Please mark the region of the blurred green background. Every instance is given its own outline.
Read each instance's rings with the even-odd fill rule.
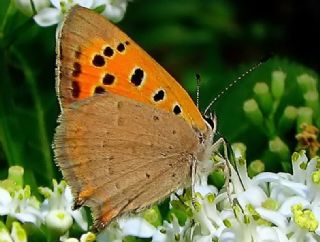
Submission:
[[[275,54],[274,58],[249,75],[220,99],[213,108],[218,116],[218,130],[230,142],[244,141],[248,146],[248,158],[252,160],[261,157],[268,140],[245,119],[242,109],[243,102],[252,96],[252,86],[257,82],[270,80],[271,71],[275,69],[289,70],[286,94],[292,104],[299,103],[299,97],[292,95],[296,87],[292,84],[293,76],[298,74],[307,67],[319,73],[320,39],[320,2],[316,0],[295,1],[283,0],[278,1],[194,0],[137,0],[129,3],[125,17],[118,25],[176,78],[189,92],[194,98],[196,86],[195,74],[199,73],[201,77],[200,103],[202,110],[230,82],[270,52]],[[6,177],[7,167],[13,165],[21,165],[25,167],[26,180],[33,185],[50,185],[52,177],[61,177],[53,161],[51,144],[59,112],[55,89],[55,36],[56,26],[45,28],[37,26],[32,18],[27,18],[11,5],[9,0],[0,0],[0,179]]]

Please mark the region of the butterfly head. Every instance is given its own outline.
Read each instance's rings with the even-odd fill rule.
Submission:
[[[210,129],[213,134],[216,132],[217,120],[216,114],[213,112],[209,112],[211,113],[206,113],[202,115],[204,120],[205,120],[207,125]]]

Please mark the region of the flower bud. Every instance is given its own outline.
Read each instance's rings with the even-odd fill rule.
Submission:
[[[143,218],[151,224],[156,227],[160,226],[162,223],[161,213],[160,212],[158,206],[153,206],[153,207],[147,210],[143,213]]]
[[[91,232],[87,232],[87,233],[82,235],[80,239],[80,242],[92,242],[96,241],[96,236],[95,234]]]
[[[12,223],[12,227],[11,236],[15,242],[27,242],[27,236],[26,232],[19,222],[16,222],[16,221]]]
[[[288,147],[279,137],[275,137],[274,139],[269,141],[269,150],[273,153],[277,155],[281,160],[282,161],[287,161],[290,156],[290,152]]]
[[[317,91],[317,80],[308,74],[303,74],[297,77],[297,81],[302,92],[305,93],[309,92],[310,91]]]
[[[298,134],[301,130],[302,132],[302,124],[312,124],[313,112],[313,110],[311,108],[307,107],[302,107],[298,109],[297,126],[297,128]]]
[[[248,173],[250,177],[253,177],[258,174],[264,171],[265,170],[265,166],[264,163],[260,160],[256,160],[252,161],[249,165],[248,169]]]
[[[271,111],[273,103],[272,97],[269,90],[269,86],[265,83],[263,82],[259,82],[261,83],[256,83],[253,90],[255,94],[256,99],[263,112],[263,113],[267,114]]]
[[[13,242],[12,238],[11,238],[7,228],[0,219],[0,241]]]
[[[309,91],[305,93],[303,97],[304,97],[305,101],[307,107],[309,107],[313,110],[314,114],[317,114],[319,110],[319,93],[316,91]]]
[[[293,106],[287,106],[284,110],[284,111],[281,117],[280,118],[278,125],[279,132],[282,134],[284,134],[293,127],[294,124],[298,114],[298,109]]]
[[[277,70],[279,71],[273,71],[272,74],[271,87],[271,91],[275,99],[280,99],[282,96],[284,92],[285,81],[286,77],[286,73],[283,72],[283,71]]]
[[[56,209],[49,212],[45,218],[46,224],[50,230],[51,229],[54,232],[60,235],[61,235],[68,231],[71,226],[73,222],[73,220],[69,213],[68,213],[64,210],[60,209]]]
[[[243,107],[245,113],[248,119],[254,124],[259,127],[263,128],[263,116],[261,111],[257,103],[254,99],[250,99],[250,100],[245,101]]]
[[[23,167],[19,166],[11,166],[8,171],[8,179],[13,180],[16,184],[17,186],[22,188],[23,186],[23,179],[24,171]]]

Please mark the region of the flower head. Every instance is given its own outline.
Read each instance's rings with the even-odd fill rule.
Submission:
[[[125,13],[127,5],[128,0],[50,0],[51,5],[41,8],[33,18],[38,25],[45,27],[61,23],[65,14],[75,5],[79,5],[86,8],[95,9],[103,15],[109,19],[115,22],[120,21],[123,17]]]
[[[42,214],[48,223],[48,217],[52,218],[50,225],[55,221],[57,222],[57,226],[59,226],[59,222],[54,218],[61,219],[67,223],[68,223],[69,217],[74,219],[83,231],[88,229],[88,224],[84,209],[82,208],[78,210],[72,210],[73,203],[73,199],[70,188],[63,180],[59,183],[55,180],[53,180],[53,190],[46,188],[41,187],[39,189],[42,195],[46,198],[43,202],[41,208]]]

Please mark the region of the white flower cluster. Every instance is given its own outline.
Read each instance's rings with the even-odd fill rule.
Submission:
[[[208,185],[206,176],[200,178],[196,188],[195,200],[182,194],[179,201],[176,196],[171,196],[171,204],[181,202],[186,209],[187,219],[183,224],[172,212],[171,222],[159,220],[156,224],[145,216],[122,217],[110,225],[98,235],[89,232],[82,235],[80,241],[109,241],[120,242],[127,236],[134,236],[142,238],[150,238],[154,242],[188,241],[197,242],[209,242],[213,241],[228,242],[312,242],[320,241],[320,158],[318,157],[308,160],[304,151],[292,153],[292,174],[264,172],[257,175],[252,178],[249,177],[243,154],[240,148],[235,146],[238,173],[232,167],[229,188],[219,190],[212,185]],[[0,218],[6,218],[6,226],[0,219],[0,240],[13,241],[27,241],[27,235],[20,223],[31,223],[38,227],[45,226],[56,234],[61,241],[72,242],[79,241],[75,238],[69,238],[68,231],[74,222],[84,231],[88,231],[88,222],[83,210],[72,211],[72,198],[70,189],[63,181],[59,184],[54,180],[53,190],[46,188],[40,188],[40,193],[46,198],[42,203],[31,195],[29,186],[15,191],[0,188]],[[171,205],[170,212],[174,209]],[[6,228],[11,228],[11,232]]]
[[[77,5],[88,8],[97,10],[100,13],[112,21],[116,22],[120,21],[123,17],[125,13],[128,1],[129,0],[15,0],[16,6],[19,9],[25,14],[29,16],[33,16],[34,19],[37,24],[43,27],[59,24],[63,19],[63,17],[72,6]]]
[[[209,242],[213,241],[228,242],[241,242],[245,241],[258,242],[312,242],[320,241],[320,161],[319,156],[308,161],[304,151],[292,155],[293,174],[264,172],[252,178],[249,178],[245,162],[242,158],[238,156],[238,175],[233,169],[229,186],[229,195],[226,191],[202,193],[197,192],[192,211],[192,215],[183,226],[179,224],[177,218],[174,217],[171,223],[164,221],[163,225],[155,227],[141,217],[133,217],[119,220],[118,226],[109,227],[106,231],[98,236],[99,241],[121,241],[124,236],[130,235],[145,238],[151,238],[155,242],[184,241]],[[212,191],[216,190],[201,179],[203,183],[195,188],[200,191]],[[235,150],[236,154],[240,152]]]
[[[40,187],[39,191],[45,198],[42,203],[38,199],[31,195],[30,188],[28,185],[23,188],[17,189],[5,189],[0,187],[0,216],[6,216],[7,224],[13,221],[12,229],[17,228],[23,231],[23,229],[17,221],[24,223],[30,223],[39,228],[45,227],[61,240],[64,240],[68,238],[68,230],[70,229],[74,222],[84,231],[88,231],[88,224],[86,215],[84,209],[76,210],[72,210],[73,200],[70,187],[66,186],[66,183],[63,181],[58,184],[54,179],[53,184],[53,190],[46,187]],[[9,234],[5,226],[0,224],[0,242],[6,236],[10,238]],[[92,237],[91,233],[83,235],[83,238],[90,236]],[[22,239],[20,240],[14,239],[14,241],[26,241],[26,239]],[[9,239],[8,241],[13,241]],[[88,241],[83,239],[83,241]]]

